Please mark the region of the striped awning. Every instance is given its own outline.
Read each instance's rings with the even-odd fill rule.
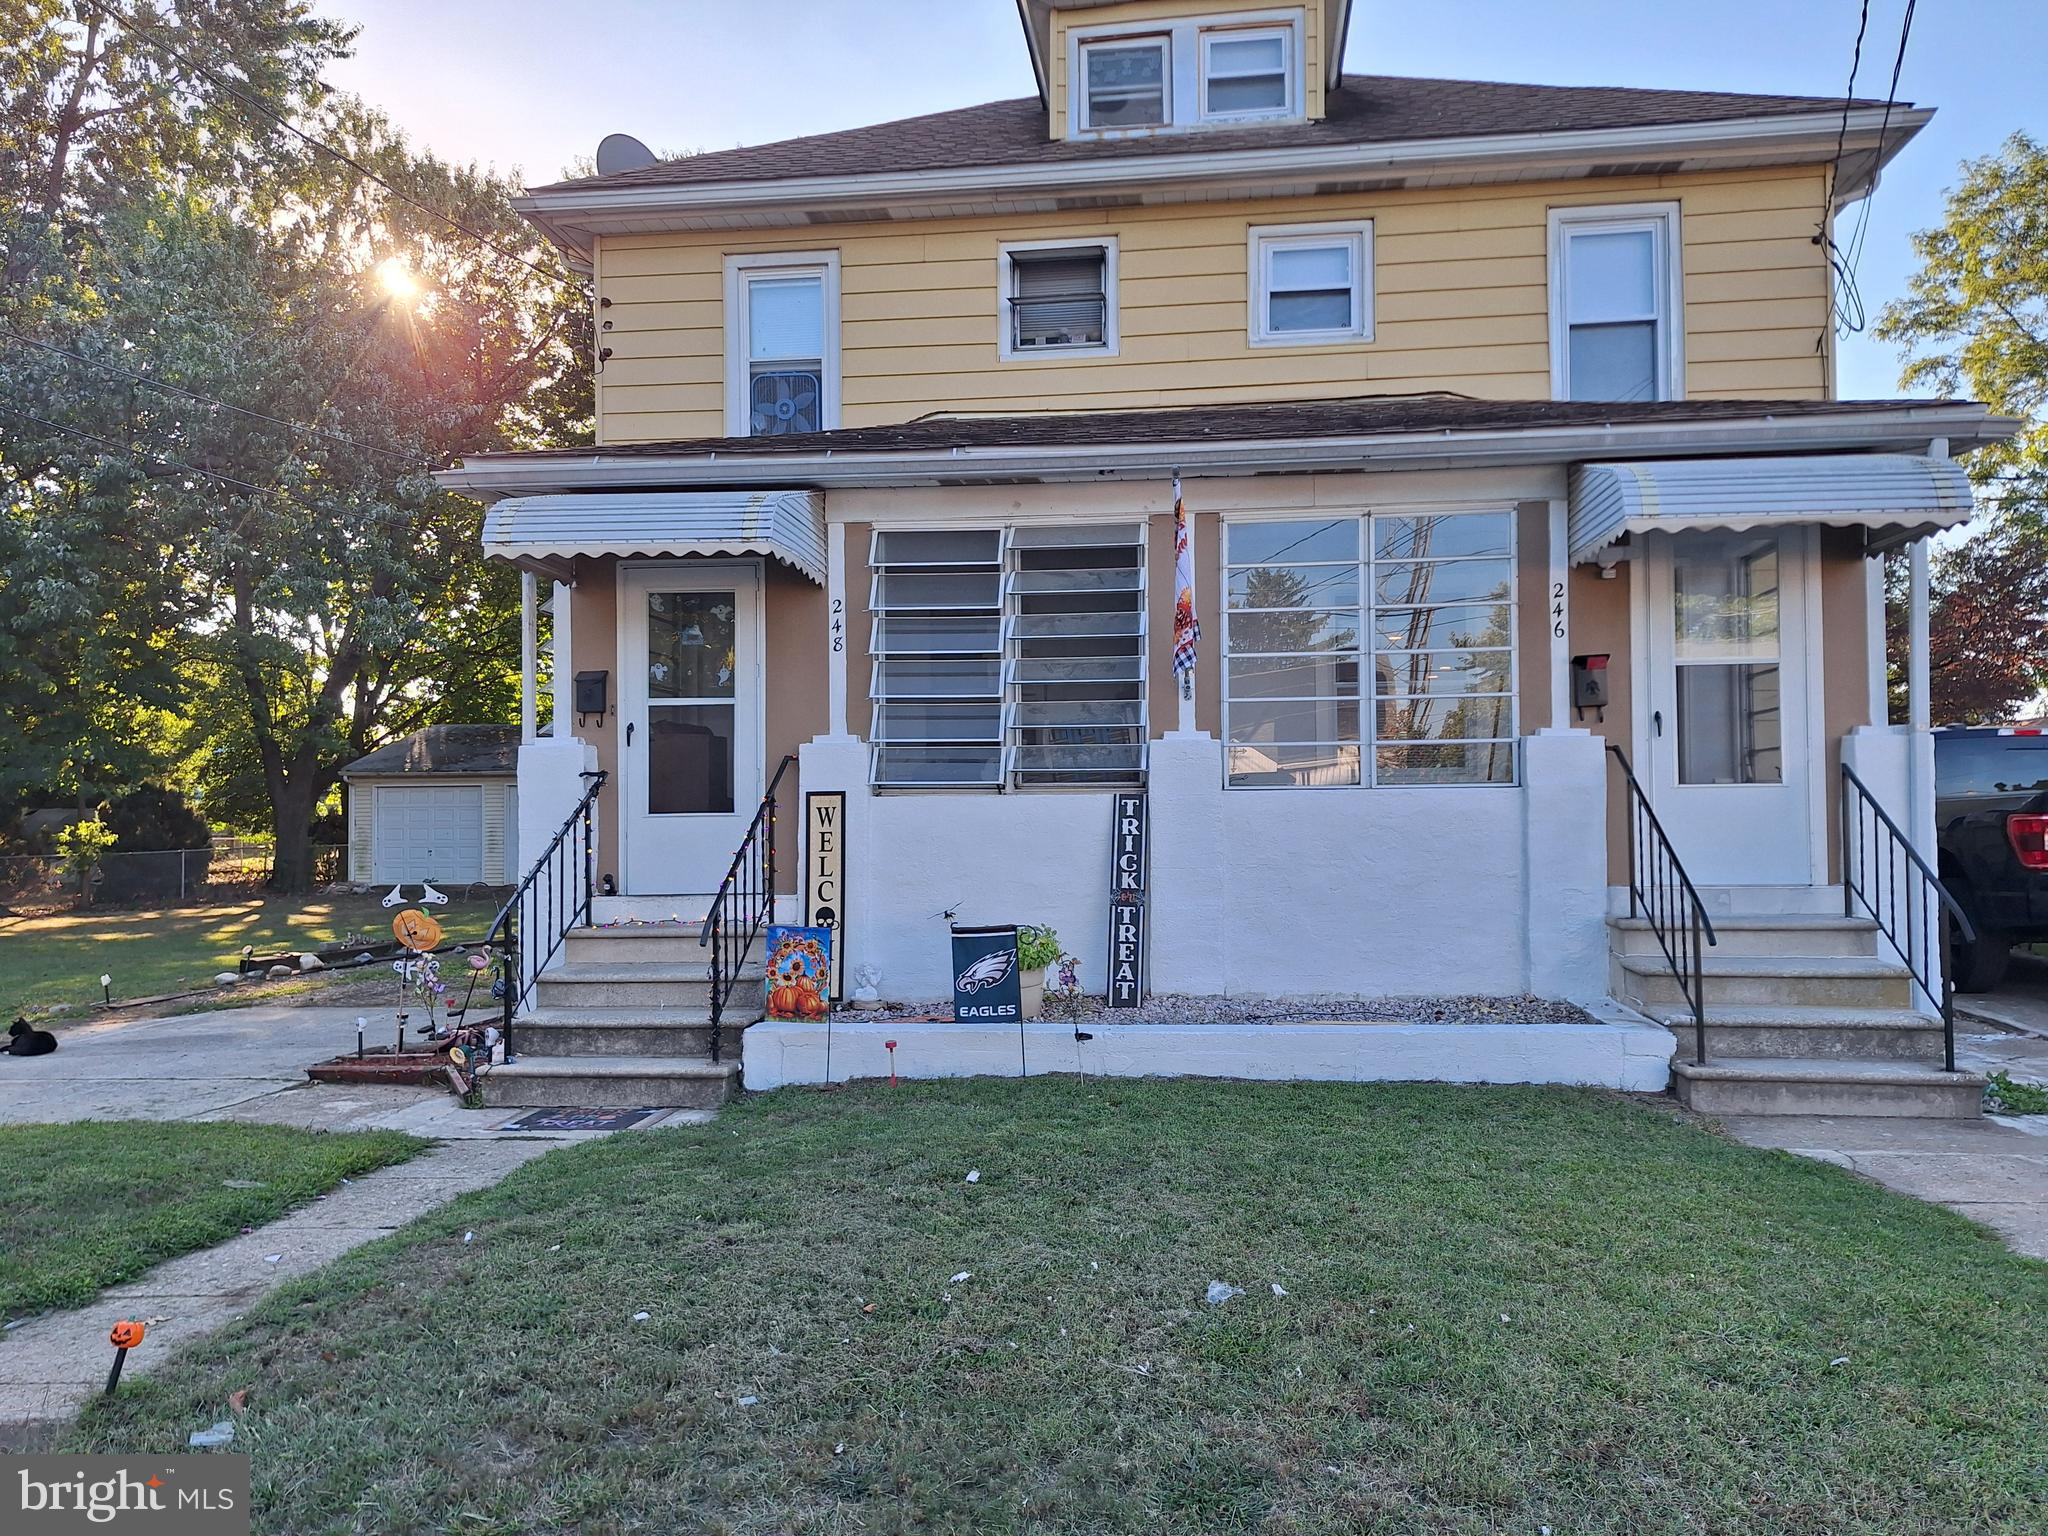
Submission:
[[[1590,560],[1625,534],[1693,529],[1744,529],[1767,525],[1821,524],[1872,529],[1871,552],[1893,547],[1967,520],[1974,511],[1970,483],[1961,466],[1950,460],[1908,455],[1832,455],[1822,456],[1586,463],[1572,471],[1569,519],[1571,560]]]
[[[551,569],[569,557],[605,555],[645,557],[760,554],[778,559],[824,586],[828,577],[823,492],[800,490],[554,494],[504,498],[486,509],[482,540],[485,554],[537,569]]]

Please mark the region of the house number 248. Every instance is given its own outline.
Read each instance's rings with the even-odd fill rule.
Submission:
[[[834,597],[830,604],[830,651],[836,655],[844,652],[844,598]]]

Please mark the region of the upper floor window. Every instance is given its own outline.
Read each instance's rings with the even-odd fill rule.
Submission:
[[[1162,22],[1155,31],[1134,34],[1110,24],[1069,30],[1069,132],[1085,136],[1273,120],[1300,120],[1305,114],[1301,10],[1270,10]]]
[[[1084,76],[1084,124],[1096,130],[1156,127],[1168,123],[1170,39],[1165,36],[1108,40],[1083,45],[1080,51]]]
[[[1250,339],[1253,344],[1305,344],[1369,340],[1372,334],[1371,223],[1359,223],[1256,228],[1250,230]]]
[[[1116,243],[1108,238],[1081,242],[1067,241],[1006,245],[1000,248],[1004,279],[1001,356],[1009,357],[1046,352],[1091,352],[1113,354],[1117,348],[1115,301],[1116,283]]]
[[[1683,395],[1682,302],[1677,256],[1678,204],[1654,204],[1551,211],[1550,272],[1553,397],[1589,401],[1675,400]]]
[[[726,273],[727,432],[733,436],[766,436],[829,430],[839,423],[838,266],[836,253],[765,253],[727,258]]]

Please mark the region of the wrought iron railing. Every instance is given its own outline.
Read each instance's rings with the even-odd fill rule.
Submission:
[[[1944,1070],[1956,1071],[1951,924],[1966,945],[1977,939],[1973,924],[1924,858],[1851,767],[1845,762],[1842,766],[1841,845],[1845,916],[1854,916],[1860,902],[1907,965],[1921,994],[1937,1007],[1944,1027]]]
[[[503,991],[501,1026],[507,1060],[513,1055],[514,1019],[534,984],[574,927],[589,924],[594,884],[594,805],[609,775],[601,770],[584,772],[584,791],[577,804],[495,918],[488,943],[501,958]]]
[[[723,1011],[739,981],[748,954],[765,924],[772,919],[775,897],[777,794],[781,781],[798,759],[792,754],[781,759],[725,877],[711,903],[700,932],[699,945],[709,948],[710,974],[710,1058],[716,1063],[721,1056]]]
[[[1676,983],[1692,1014],[1696,1064],[1705,1065],[1707,1055],[1703,963],[1704,948],[1718,943],[1703,904],[1621,748],[1610,744],[1607,748],[1619,765],[1624,778],[1628,833],[1629,916],[1645,918],[1656,937]]]

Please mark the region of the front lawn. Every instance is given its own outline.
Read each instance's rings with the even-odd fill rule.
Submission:
[[[429,1143],[396,1132],[318,1133],[273,1126],[220,1123],[120,1121],[0,1126],[0,1318],[12,1319],[38,1310],[83,1306],[103,1289],[132,1279],[158,1262],[231,1239],[244,1227],[265,1223],[351,1177],[410,1157]]]
[[[1670,1107],[1563,1089],[1040,1080],[787,1090],[737,1103],[706,1127],[629,1134],[562,1150],[277,1294],[238,1325],[86,1415],[71,1448],[167,1453],[249,1391],[235,1447],[254,1454],[257,1529],[272,1532],[767,1532],[1586,1533],[2031,1533],[2048,1528],[2048,1267],[2018,1258],[1965,1220],[1796,1157],[1747,1149],[1682,1123]],[[1215,1279],[1244,1293],[1206,1304]]]
[[[152,996],[209,986],[215,973],[236,968],[243,945],[253,945],[259,955],[320,948],[354,935],[374,943],[390,944],[392,912],[382,908],[379,897],[320,895],[297,898],[254,896],[207,905],[143,910],[89,909],[28,917],[0,915],[0,1009],[10,1021],[17,1013],[58,1004],[93,1004],[101,1000],[100,974],[110,974],[116,999]],[[481,941],[502,902],[500,898],[457,899],[434,911],[451,941]]]

